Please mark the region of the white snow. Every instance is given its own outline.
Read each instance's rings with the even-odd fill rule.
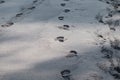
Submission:
[[[67,0],[69,1],[63,0],[37,0],[35,1],[39,1],[34,4],[31,2],[36,0],[5,0],[5,3],[0,4],[0,25],[1,25],[5,24],[10,21],[14,22],[14,25],[13,25],[9,27],[0,27],[0,80],[64,80],[61,76],[60,72],[64,70],[64,69],[68,69],[71,70],[73,80],[95,80],[94,77],[97,76],[98,80],[115,80],[107,73],[106,73],[98,68],[97,64],[101,62],[106,62],[101,58],[102,54],[100,53],[100,49],[98,46],[94,45],[96,39],[94,33],[97,32],[104,34],[105,33],[109,34],[109,31],[108,26],[101,24],[96,21],[95,16],[100,12],[104,10],[108,5],[97,0]],[[71,58],[65,57],[70,54],[68,52],[72,50],[76,50],[78,52],[78,56],[76,58],[75,56]],[[59,29],[58,26],[62,26],[64,25],[68,25],[70,26],[69,30],[67,30]],[[66,40],[63,42],[59,42],[58,40],[54,40],[59,36],[63,36]],[[62,11],[65,9],[70,9],[70,12],[66,13]],[[64,20],[59,20],[58,17],[60,16],[64,16]],[[23,13],[23,15],[19,17],[15,16],[19,13]],[[28,10],[28,8],[32,7],[35,6],[36,8],[32,10]],[[67,4],[64,7],[59,4],[63,3]],[[24,7],[24,10],[20,10],[23,9]]]

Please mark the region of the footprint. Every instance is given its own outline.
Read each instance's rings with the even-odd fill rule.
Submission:
[[[33,3],[29,7],[26,6],[26,7],[21,8],[20,12],[21,11],[21,12],[13,16],[8,22],[5,23],[5,24],[1,25],[1,27],[9,27],[12,26],[14,24],[13,22],[15,21],[16,22],[16,19],[18,19],[18,17],[21,17],[23,14],[26,15],[31,13],[33,9],[35,9],[36,7],[43,3],[45,0],[34,0]],[[0,0],[0,3],[4,3],[5,1],[4,0]],[[11,21],[9,22],[9,21]],[[19,22],[17,21],[17,22]],[[36,3],[37,3],[37,4]]]
[[[70,9],[65,9],[64,12],[66,13],[70,12]]]
[[[68,58],[73,57],[77,57],[78,56],[77,53],[78,55],[77,51],[73,50],[72,49],[66,57]]]
[[[60,42],[64,42],[65,40],[66,39],[62,36],[60,36],[55,39],[56,40]]]
[[[62,0],[65,1],[71,1],[69,0]]]
[[[69,30],[70,26],[68,25],[62,25],[64,26],[60,26],[57,28],[65,30]]]
[[[62,77],[66,80],[70,80],[71,78],[70,79],[71,75],[71,71],[67,69],[64,70],[60,72]]]
[[[109,12],[108,17],[113,17],[113,15],[114,14],[110,13]]]
[[[78,54],[77,53],[77,51],[73,50],[71,50],[70,53]]]
[[[61,16],[57,18],[60,20],[64,20],[64,16]]]
[[[116,31],[116,29],[111,27],[110,30],[115,31]]]
[[[118,72],[119,74],[120,72],[120,67],[118,66],[114,67],[114,70]]]
[[[110,75],[111,75],[116,79],[120,79],[120,67],[118,66],[114,66],[111,68],[110,66],[109,71]]]
[[[70,26],[68,25],[63,25],[63,29],[65,30],[69,30]]]
[[[5,1],[3,0],[1,2],[0,0],[0,4],[5,3]]]
[[[39,0],[34,0],[33,3],[35,3]]]
[[[37,7],[33,6],[28,8],[30,10],[36,9],[35,8]]]
[[[15,17],[21,17],[19,16],[23,15],[23,13],[19,13],[15,15],[17,16]]]
[[[3,25],[0,26],[2,27],[9,27],[15,24],[13,22],[9,22]]]
[[[60,4],[62,7],[66,6],[66,3],[62,3]]]

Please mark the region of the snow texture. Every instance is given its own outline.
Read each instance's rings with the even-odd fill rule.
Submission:
[[[120,49],[120,37],[119,35],[120,17],[119,13],[115,11],[111,4],[113,3],[108,4],[107,0],[0,0],[0,80],[116,80],[114,79],[120,80],[120,64],[119,66],[120,57],[119,53]],[[110,15],[113,11],[112,18]]]

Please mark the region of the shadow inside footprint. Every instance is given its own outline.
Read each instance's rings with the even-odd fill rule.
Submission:
[[[77,51],[73,50],[72,50],[69,52],[77,55]]]
[[[5,1],[3,0],[1,2],[0,0],[0,4],[5,3]]]
[[[64,20],[64,16],[61,16],[57,18],[60,20]]]

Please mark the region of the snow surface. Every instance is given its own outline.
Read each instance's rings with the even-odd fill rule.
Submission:
[[[101,58],[102,54],[100,52],[100,47],[99,47],[95,45],[96,41],[96,36],[93,34],[97,32],[102,34],[106,34],[109,30],[108,26],[101,24],[96,21],[95,17],[99,12],[104,11],[105,11],[105,9],[108,5],[97,0],[42,0],[36,0],[37,2],[33,3],[34,0],[3,0],[6,2],[1,4],[0,5],[0,25],[4,25],[8,22],[13,22],[15,23],[11,26],[7,27],[0,27],[0,80],[64,80],[61,75],[60,72],[68,68],[71,72],[73,80],[115,80],[109,74],[105,72],[98,68],[97,64],[101,62],[109,63],[107,61]],[[77,58],[76,56],[70,57],[65,57],[68,56],[71,50],[73,50],[77,51]],[[64,25],[68,25],[71,27],[67,30],[61,29],[59,27]],[[60,36],[64,36],[64,42],[61,42],[55,38]],[[70,12],[65,13],[63,9],[70,9]],[[57,18],[61,16],[65,16],[63,20],[60,20]],[[24,13],[18,17],[15,16],[19,13]],[[65,6],[61,6],[61,2],[66,4]],[[35,9],[27,9],[32,7],[35,6]],[[97,79],[94,79],[96,75]]]

